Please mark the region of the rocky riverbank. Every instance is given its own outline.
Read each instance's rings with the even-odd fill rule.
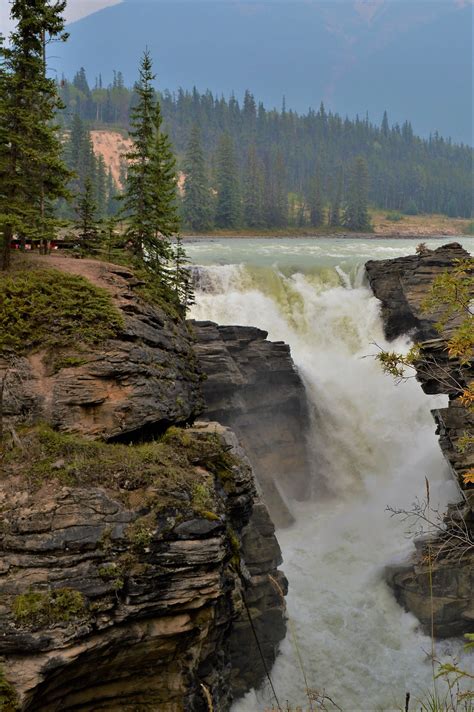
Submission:
[[[206,405],[205,417],[222,423],[232,428],[242,443],[252,463],[273,521],[278,526],[285,526],[294,521],[286,503],[290,498],[303,499],[308,498],[310,477],[310,457],[307,445],[309,414],[304,385],[292,361],[288,344],[267,341],[267,333],[257,328],[236,326],[219,326],[211,322],[194,322],[190,325],[196,339],[196,353],[199,364],[206,377],[203,383],[203,393]]]
[[[257,487],[249,460],[234,433],[219,422],[196,422],[203,415],[201,352],[195,353],[187,325],[143,297],[141,282],[128,269],[93,261],[58,258],[47,262],[65,273],[85,276],[91,283],[106,290],[123,323],[116,336],[88,349],[75,344],[54,353],[39,349],[19,355],[4,352],[0,367],[3,436],[0,464],[0,505],[3,517],[0,532],[0,699],[5,710],[130,710],[205,711],[211,699],[215,709],[228,710],[232,699],[263,680],[264,666],[248,616],[260,640],[266,667],[273,663],[279,641],[285,636],[285,608],[279,588],[286,593],[286,579],[279,569],[281,556],[272,521]],[[279,345],[289,380],[296,381],[288,350]],[[260,349],[272,351],[275,347],[259,337]],[[273,405],[278,401],[277,384],[273,384]],[[265,472],[270,477],[272,462],[266,460]],[[241,339],[240,352],[244,362],[246,346]],[[282,389],[282,403],[286,408],[287,390]]]
[[[459,488],[459,498],[449,509],[445,521],[448,531],[466,533],[465,539],[473,538],[474,526],[474,486],[464,482],[463,475],[474,467],[474,453],[472,448],[460,448],[461,439],[467,431],[473,432],[474,420],[472,413],[459,402],[459,385],[466,387],[474,378],[474,363],[462,364],[456,358],[448,358],[447,343],[456,324],[452,319],[440,334],[435,325],[439,319],[439,311],[426,313],[422,306],[435,278],[453,266],[456,261],[470,256],[457,242],[432,250],[422,249],[419,254],[391,260],[371,261],[366,264],[368,279],[374,293],[380,300],[387,339],[392,339],[402,334],[408,334],[421,344],[422,357],[431,367],[417,365],[417,376],[425,393],[443,393],[449,396],[448,407],[433,411],[441,448]],[[432,614],[435,636],[450,637],[474,631],[474,549],[465,544],[447,548],[445,536],[442,540],[434,538],[430,542],[432,565],[428,564],[426,541],[419,541],[412,561],[404,565],[389,568],[387,574],[388,580],[401,604],[417,616],[426,632],[430,632]]]

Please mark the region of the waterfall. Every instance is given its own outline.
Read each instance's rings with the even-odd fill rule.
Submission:
[[[196,303],[191,316],[224,324],[253,325],[268,331],[270,340],[283,340],[290,345],[293,359],[304,380],[312,410],[313,498],[305,503],[291,503],[297,524],[278,533],[290,586],[288,606],[310,687],[328,695],[344,710],[400,710],[408,690],[413,697],[432,687],[432,667],[428,656],[432,642],[418,631],[416,618],[400,609],[384,580],[384,567],[408,556],[414,547],[403,522],[387,513],[386,506],[405,507],[424,495],[425,476],[429,479],[432,499],[444,504],[457,497],[439,448],[430,409],[445,404],[444,396],[426,397],[415,379],[397,386],[381,369],[373,357],[378,348],[388,346],[384,338],[378,302],[363,282],[363,261],[367,258],[361,245],[306,250],[295,242],[284,250],[277,243],[262,245],[255,253],[240,244],[215,247],[214,263],[204,247],[189,250],[193,261],[207,264],[198,268]],[[304,684],[290,636],[286,637],[271,675],[281,702],[307,707]],[[266,687],[234,705],[235,712],[256,712],[271,706],[272,698]],[[459,641],[446,641],[438,646],[439,656],[461,652]],[[409,340],[403,337],[389,347],[401,351],[409,348]]]

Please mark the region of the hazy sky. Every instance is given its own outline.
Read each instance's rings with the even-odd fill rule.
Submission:
[[[122,0],[68,0],[65,16],[67,22],[72,22],[81,18],[102,8],[116,4]],[[0,0],[0,32],[6,35],[12,30],[13,24],[10,20],[9,16],[10,8],[10,2],[7,0]]]

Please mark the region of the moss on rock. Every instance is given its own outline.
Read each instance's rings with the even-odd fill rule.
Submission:
[[[86,611],[86,605],[84,597],[79,591],[69,588],[61,588],[47,591],[31,589],[27,592],[16,596],[13,602],[13,614],[17,624],[32,627],[38,627],[63,622],[68,622],[73,619],[84,615]]]
[[[113,304],[110,296],[106,290],[95,286],[82,277],[65,273],[54,269],[21,269],[0,275],[0,351],[21,354],[42,348],[57,348],[79,343],[96,344],[115,335],[123,325],[122,317]]]

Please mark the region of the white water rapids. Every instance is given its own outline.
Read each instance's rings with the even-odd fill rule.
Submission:
[[[429,639],[418,631],[416,618],[400,609],[383,578],[384,566],[407,557],[414,545],[405,535],[406,525],[386,512],[386,506],[409,507],[416,497],[424,497],[425,476],[429,479],[432,498],[444,503],[457,498],[439,447],[430,409],[446,402],[444,397],[427,397],[415,380],[396,386],[370,355],[386,345],[377,301],[364,283],[363,263],[368,259],[393,257],[414,252],[415,241],[307,240],[253,240],[235,239],[194,242],[186,248],[194,264],[200,265],[200,284],[191,316],[224,324],[254,325],[268,331],[270,340],[283,340],[290,345],[293,359],[304,381],[315,417],[312,432],[314,498],[302,504],[289,503],[296,516],[296,525],[277,533],[284,557],[283,568],[291,584],[287,603],[310,688],[326,692],[343,710],[385,711],[403,708],[406,690],[414,697],[433,687]],[[308,706],[303,678],[289,634],[271,674],[281,704]],[[271,707],[272,697],[266,686],[234,705],[235,712],[255,712]],[[437,646],[437,655],[460,654],[460,641],[447,641]],[[401,351],[409,346],[405,337],[389,347]],[[469,249],[474,240],[466,238],[461,241]],[[440,246],[440,241],[428,242],[429,246]],[[322,488],[331,494],[318,495]]]

